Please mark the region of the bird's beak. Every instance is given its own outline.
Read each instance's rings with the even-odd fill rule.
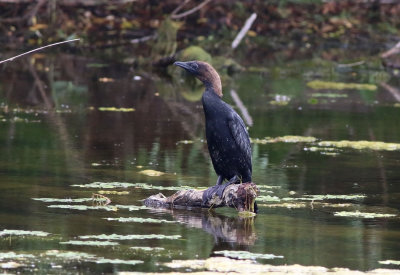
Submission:
[[[195,74],[198,72],[194,68],[198,66],[192,66],[194,65],[192,61],[186,62],[181,62],[177,61],[179,62],[175,62],[174,65],[178,66],[193,74]],[[196,63],[195,65],[197,65]]]

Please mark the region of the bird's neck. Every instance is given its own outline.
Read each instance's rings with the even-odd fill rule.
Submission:
[[[209,91],[215,93],[218,97],[222,98],[222,87],[220,79],[218,75],[217,74],[217,78],[212,78],[209,80],[203,81],[204,86],[205,84],[206,90],[207,91]]]

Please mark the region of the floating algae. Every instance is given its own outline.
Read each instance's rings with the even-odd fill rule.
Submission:
[[[70,186],[85,188],[96,188],[103,189],[124,188],[129,188],[129,187],[148,190],[166,190],[175,191],[186,190],[194,187],[184,186],[156,186],[144,183],[136,183],[114,182],[92,182],[94,183],[84,184],[78,184],[72,185]],[[196,187],[196,189],[200,188],[201,187]]]
[[[341,195],[335,195],[327,194],[325,195],[305,195],[302,197],[290,198],[283,198],[282,200],[286,201],[295,200],[315,201],[330,200],[335,200],[333,199],[342,200],[358,200],[366,198],[366,195],[361,194]]]
[[[126,240],[147,239],[167,239],[172,240],[181,238],[181,236],[179,235],[163,235],[159,234],[139,235],[124,235],[112,234],[110,235],[102,234],[100,235],[91,235],[79,236],[80,239],[90,239],[111,240]]]
[[[327,89],[342,90],[346,89],[361,90],[375,91],[377,90],[377,86],[373,84],[369,84],[351,83],[331,82],[326,81],[314,80],[315,81],[308,82],[307,85],[308,86],[313,89],[319,90],[320,89]]]
[[[278,208],[279,207],[291,209],[303,208],[307,207],[307,204],[302,202],[297,202],[299,203],[286,203],[268,204],[259,204],[260,208],[261,207]]]
[[[10,251],[12,252],[0,252],[0,260],[5,260],[12,259],[23,260],[27,258],[34,258],[35,256],[31,254],[15,254],[17,253]]]
[[[387,260],[383,261],[379,261],[380,264],[391,265],[400,265],[400,260]]]
[[[346,94],[330,93],[312,93],[311,96],[314,97],[318,97],[335,98],[346,98],[349,96]]]
[[[108,107],[98,107],[99,112],[100,111],[104,111],[119,112],[132,112],[136,110],[133,108],[124,108]]]
[[[139,172],[139,174],[143,174],[144,175],[153,177],[156,176],[161,176],[165,174],[164,172],[148,169],[147,170],[143,170]]]
[[[299,142],[310,143],[315,142],[317,139],[315,137],[307,136],[300,136],[286,135],[286,136],[271,138],[272,137],[268,137],[261,139],[251,139],[251,142],[254,143],[260,144],[275,143],[279,142],[290,143],[301,143]]]
[[[359,150],[363,149],[378,150],[382,150],[391,151],[400,150],[400,143],[389,143],[377,141],[354,141],[342,140],[340,141],[322,141],[317,144],[320,146],[328,147],[347,148],[357,149]]]
[[[0,232],[0,236],[8,236],[12,235],[21,236],[33,236],[44,237],[49,235],[51,234],[46,232],[40,231],[34,231],[16,230],[11,230],[5,229],[1,231]]]
[[[112,211],[116,211],[119,209],[115,206],[108,205],[106,206],[100,205],[96,206],[80,205],[50,205],[47,207],[51,208],[55,208],[66,209],[83,211],[92,210],[99,210]]]
[[[57,202],[64,203],[79,203],[93,201],[93,198],[78,198],[74,199],[68,198],[64,199],[58,198],[31,198],[34,200],[51,203]],[[96,199],[96,200],[100,200],[101,198],[100,199]]]
[[[170,221],[162,219],[145,218],[135,217],[121,217],[117,218],[103,218],[109,221],[127,222],[146,223],[175,223],[174,221]]]
[[[114,206],[118,209],[127,209],[129,211],[136,211],[145,209],[149,209],[149,208],[143,205],[139,206],[133,205],[119,205],[119,204]]]
[[[122,188],[135,187],[136,184],[123,182],[92,182],[94,183],[84,184],[78,184],[70,185],[74,187],[89,188],[98,188],[103,189]]]
[[[279,256],[272,254],[263,254],[253,253],[246,251],[238,251],[225,250],[221,251],[214,251],[215,254],[225,255],[223,256],[226,257],[238,259],[242,260],[245,259],[267,259],[284,258],[283,256]]]
[[[98,193],[102,195],[127,195],[131,193],[128,191],[124,191],[108,190],[99,190]]]
[[[396,214],[387,214],[377,213],[361,212],[357,210],[357,211],[352,212],[350,211],[344,211],[336,212],[335,211],[334,216],[346,217],[363,218],[367,219],[382,218],[389,218],[397,216]]]
[[[102,257],[98,257],[95,255],[82,252],[68,251],[50,250],[43,254],[46,256],[51,256],[64,259],[65,260],[77,260],[82,261],[93,262],[99,264],[121,264],[134,265],[138,264],[143,263],[143,261],[137,260],[131,260],[111,259],[107,259]]]
[[[69,240],[71,241],[61,242],[59,243],[62,244],[74,245],[85,246],[112,246],[119,245],[119,243],[118,242],[106,241],[87,241],[73,240]]]
[[[267,195],[262,195],[260,196],[259,196],[255,199],[259,202],[278,202],[282,199],[278,198],[280,197]]]
[[[130,247],[130,249],[136,250],[151,251],[162,251],[166,249],[162,247]]]

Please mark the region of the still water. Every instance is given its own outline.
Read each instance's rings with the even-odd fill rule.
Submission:
[[[161,264],[176,259],[205,259],[226,250],[278,255],[284,257],[256,261],[275,265],[292,264],[344,267],[361,270],[397,267],[378,263],[387,260],[400,260],[400,151],[343,148],[318,146],[319,141],[362,140],[400,143],[400,80],[393,72],[378,65],[365,65],[343,68],[332,62],[322,62],[320,58],[269,62],[260,69],[228,75],[223,73],[224,99],[241,113],[229,92],[235,90],[254,123],[248,130],[252,139],[292,135],[316,137],[315,142],[299,142],[253,143],[253,179],[261,188],[265,201],[259,201],[259,214],[253,219],[240,219],[234,209],[219,209],[215,211],[141,209],[143,199],[160,192],[171,196],[175,191],[159,187],[206,187],[215,184],[216,179],[204,141],[204,122],[200,99],[202,88],[178,72],[156,73],[98,59],[64,54],[34,56],[2,66],[0,82],[0,264],[16,262],[16,270],[26,272],[34,270],[46,273],[75,272],[172,271]],[[376,84],[378,89],[315,90],[306,85],[315,79],[337,82]],[[339,211],[387,214],[392,216],[370,218],[336,216]],[[131,183],[127,187],[101,188],[87,188],[83,186],[94,182],[109,183]],[[43,231],[47,236],[14,235],[4,230]],[[354,197],[339,197],[305,200],[307,195],[350,195]],[[159,176],[151,176],[141,173],[144,169],[164,172]],[[109,198],[112,202],[104,207],[104,201],[92,201],[92,196]],[[101,107],[127,108],[125,112],[108,110]],[[120,217],[148,219],[121,222]],[[101,242],[93,246],[81,242],[86,240]],[[47,203],[43,198],[64,199]],[[68,251],[83,252],[88,254],[63,254]],[[69,209],[74,204],[87,209]],[[7,257],[12,252],[25,255]],[[79,198],[89,198],[83,202],[73,201]],[[102,239],[102,234],[115,236]]]

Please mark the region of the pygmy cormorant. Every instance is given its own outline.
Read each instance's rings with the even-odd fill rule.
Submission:
[[[210,156],[216,173],[218,176],[217,185],[203,196],[203,201],[214,193],[216,193],[221,197],[226,186],[233,183],[248,182],[252,182],[252,172],[251,147],[248,133],[244,123],[240,116],[226,103],[222,99],[222,87],[220,78],[217,72],[210,64],[200,61],[191,61],[187,62],[175,62],[174,65],[181,67],[202,81],[205,87],[205,91],[202,97],[202,102],[205,116],[206,128],[206,137]],[[225,179],[229,181],[222,186],[222,183]]]

